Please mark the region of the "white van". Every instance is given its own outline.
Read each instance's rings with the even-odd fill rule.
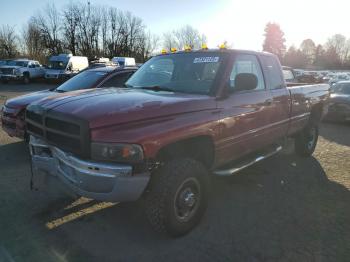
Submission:
[[[74,56],[71,54],[60,54],[57,56],[51,56],[49,59],[47,68],[45,74],[45,78],[48,79],[55,79],[66,80],[80,71],[83,70],[89,66],[88,58],[87,57],[79,56]]]
[[[122,67],[135,66],[136,66],[136,63],[135,58],[125,57],[113,57],[112,60],[112,62],[117,63]]]

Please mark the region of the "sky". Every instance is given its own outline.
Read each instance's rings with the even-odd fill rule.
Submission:
[[[350,38],[349,16],[350,10],[350,0],[294,0],[290,1],[276,0],[180,0],[173,1],[165,0],[89,0],[93,4],[104,5],[116,7],[122,10],[127,10],[140,17],[151,32],[161,36],[165,32],[173,30],[187,24],[191,25],[207,36],[209,47],[216,47],[226,40],[234,48],[258,50],[262,50],[264,28],[267,22],[275,22],[279,24],[284,32],[287,46],[294,45],[299,46],[303,39],[310,38],[318,44],[323,44],[331,36],[338,33]],[[18,32],[28,19],[49,2],[54,2],[58,9],[73,0],[62,0],[58,1],[46,0],[0,0],[0,24],[6,24],[15,25]],[[83,4],[88,0],[82,0]]]

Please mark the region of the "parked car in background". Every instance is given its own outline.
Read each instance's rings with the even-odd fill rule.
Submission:
[[[26,84],[28,84],[31,80],[39,78],[43,78],[45,73],[45,69],[44,68],[38,61],[25,59],[14,59],[16,60],[11,60],[6,63],[6,65],[1,66],[0,69],[0,75],[2,82],[7,82],[11,80],[21,80]]]
[[[5,66],[13,59],[1,59],[0,62],[0,67]]]
[[[97,59],[90,61],[88,69],[100,67],[104,67],[109,66],[119,67],[119,66],[118,62],[114,61],[109,60],[111,59],[105,58],[101,58]]]
[[[61,54],[57,56],[53,56],[49,58],[48,65],[45,74],[45,78],[49,80],[57,80],[64,81],[68,79],[85,69],[89,66],[88,58],[81,56],[74,56],[71,54]]]
[[[62,93],[76,90],[85,89],[111,87],[121,87],[125,82],[137,69],[136,67],[114,68],[116,67],[105,67],[101,68],[91,69],[82,72],[73,77],[58,87],[54,89],[36,92],[7,100],[2,109],[1,115],[2,129],[10,136],[22,138],[27,138],[24,120],[25,116],[25,110],[28,104],[46,97]]]
[[[32,181],[35,188],[46,185],[39,182],[58,179],[75,194],[102,201],[125,202],[144,198],[147,217],[156,230],[174,236],[185,235],[198,224],[205,212],[208,203],[210,182],[209,175],[230,176],[247,167],[280,151],[287,137],[294,137],[296,154],[306,157],[313,153],[318,140],[318,125],[326,109],[329,93],[329,84],[296,86],[287,88],[278,58],[272,54],[228,49],[212,50],[205,49],[196,51],[178,52],[156,56],[147,61],[125,84],[127,88],[95,90],[89,90],[85,92],[51,97],[29,104],[26,113],[26,121],[29,133],[34,177]]]
[[[118,63],[121,67],[126,66],[136,66],[136,63],[135,58],[125,57],[113,57],[112,60],[113,62]]]
[[[341,81],[345,81],[350,80],[350,78],[348,74],[344,73],[338,73],[336,74],[329,80],[329,84],[332,86],[338,82]]]
[[[291,67],[283,66],[282,69],[283,74],[284,78],[287,83],[299,83],[299,81],[294,71]]]
[[[334,84],[331,88],[331,94],[329,104],[329,108],[328,113],[326,117],[326,120],[337,121],[350,121],[350,81],[341,81]]]

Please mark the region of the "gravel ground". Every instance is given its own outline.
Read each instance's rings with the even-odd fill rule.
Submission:
[[[187,236],[177,239],[170,239],[153,232],[147,222],[142,209],[142,203],[119,204],[101,203],[81,198],[76,201],[53,189],[50,193],[29,191],[30,168],[27,148],[24,143],[16,139],[10,138],[0,130],[0,261],[252,261],[350,261],[350,125],[342,124],[322,123],[320,132],[321,136],[314,156],[310,158],[301,158],[294,155],[292,145],[282,153],[264,161],[231,178],[216,178],[212,180],[211,202],[208,211],[200,225]],[[12,97],[27,92],[49,88],[42,84],[32,84],[27,86],[14,85],[0,85],[0,104],[4,100],[2,96]]]

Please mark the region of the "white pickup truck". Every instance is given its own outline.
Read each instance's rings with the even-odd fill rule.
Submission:
[[[10,80],[21,80],[26,84],[28,84],[32,79],[39,78],[43,78],[45,74],[45,70],[44,68],[38,61],[25,59],[17,59],[15,60],[10,61],[5,65],[0,67],[0,77],[2,81],[6,83]]]

